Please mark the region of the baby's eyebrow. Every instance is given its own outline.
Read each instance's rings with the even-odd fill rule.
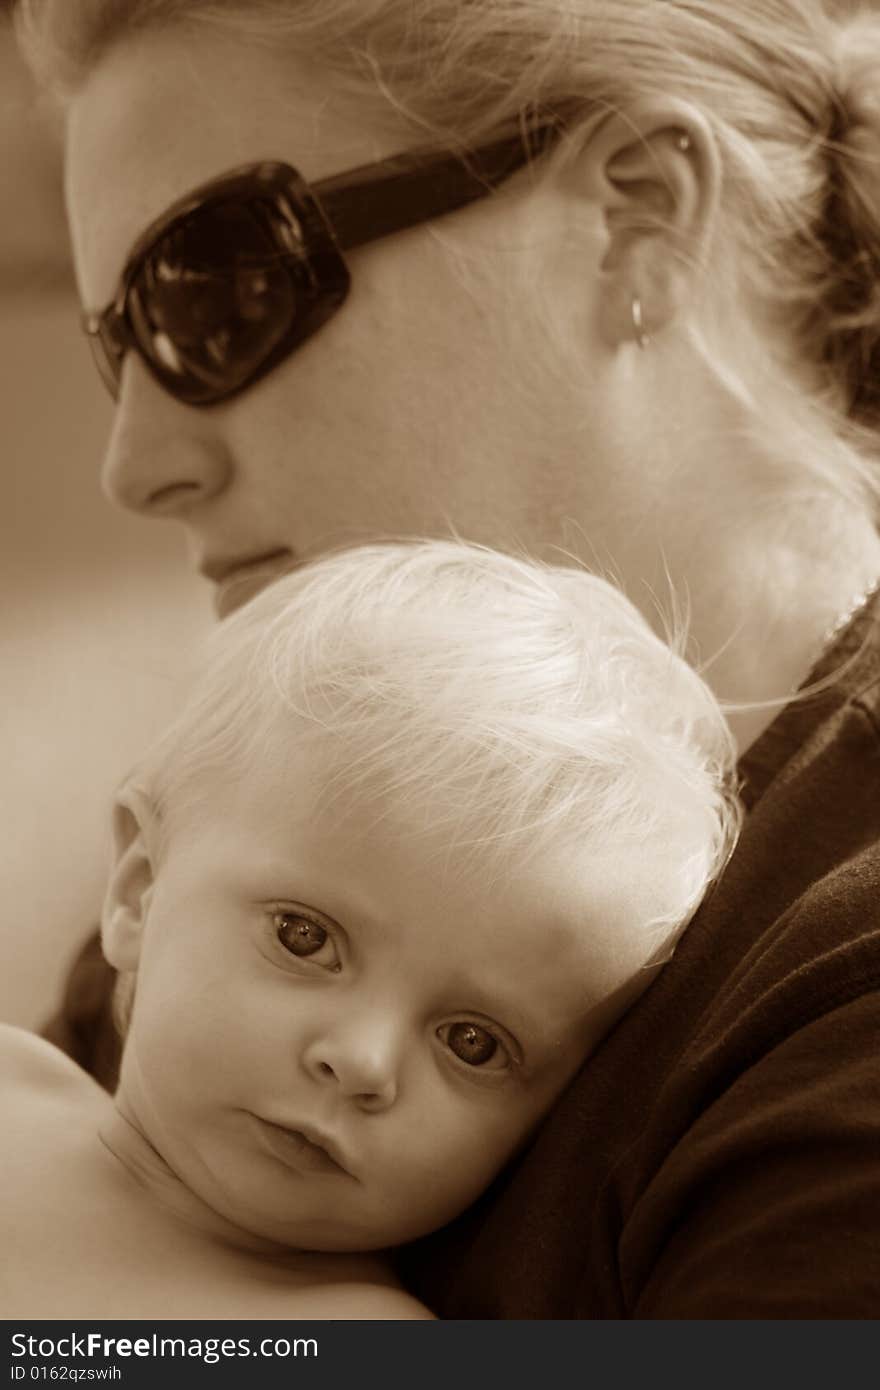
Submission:
[[[460,974],[449,985],[449,999],[460,998],[462,1013],[473,1010],[506,1030],[522,1050],[527,1046],[532,1050],[539,1046],[542,1029],[540,1017],[526,1000],[510,995],[506,996],[483,979]]]

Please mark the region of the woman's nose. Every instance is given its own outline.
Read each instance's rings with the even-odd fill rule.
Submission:
[[[373,1017],[354,1021],[349,1018],[343,1027],[326,1029],[313,1038],[304,1048],[303,1063],[310,1076],[321,1085],[335,1087],[362,1109],[375,1112],[389,1108],[396,1100],[399,1083],[399,1057],[393,1030],[387,1018]]]
[[[209,412],[181,405],[158,385],[139,361],[126,359],[122,388],[102,469],[102,486],[113,503],[146,516],[181,517],[219,494],[228,486],[232,473],[232,459],[214,419],[209,418]]]

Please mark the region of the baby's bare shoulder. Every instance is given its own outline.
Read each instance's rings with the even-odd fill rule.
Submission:
[[[400,1288],[391,1285],[368,1283],[343,1283],[338,1285],[324,1285],[311,1290],[298,1291],[296,1317],[301,1319],[352,1320],[429,1320],[434,1316],[423,1304]]]
[[[76,1206],[77,1183],[70,1181],[71,1156],[95,1112],[110,1102],[91,1079],[56,1047],[24,1030],[0,1024],[0,1082],[3,1098],[3,1123],[0,1127],[0,1166],[4,1178],[0,1195],[0,1248],[15,1254],[14,1268],[17,1278],[27,1281],[31,1250],[46,1239],[45,1225],[57,1219],[55,1198],[64,1190],[63,1212]],[[9,1289],[4,1289],[5,1305],[9,1298]],[[59,1174],[65,1174],[65,1182],[59,1184]]]
[[[69,1095],[72,1100],[82,1101],[88,1096],[101,1095],[100,1088],[81,1068],[51,1043],[24,1029],[0,1023],[0,1067],[6,1104],[25,1105],[31,1096],[44,1102],[50,1099],[58,1101]]]
[[[351,1320],[424,1320],[434,1318],[429,1310],[400,1286],[386,1257],[382,1253],[364,1252],[325,1256],[316,1252],[309,1257],[314,1280],[296,1292],[296,1312],[286,1314],[304,1319]]]
[[[302,1252],[293,1256],[291,1265],[281,1272],[275,1271],[267,1278],[255,1279],[252,1268],[247,1268],[239,1292],[246,1300],[246,1306],[239,1307],[234,1316],[304,1320],[433,1320],[433,1314],[400,1286],[384,1256],[372,1253],[324,1254],[317,1252]]]

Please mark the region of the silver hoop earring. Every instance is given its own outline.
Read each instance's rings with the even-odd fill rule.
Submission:
[[[645,329],[643,313],[641,300],[639,296],[634,296],[632,302],[632,317],[635,339],[640,349],[645,350],[650,342],[650,338]]]

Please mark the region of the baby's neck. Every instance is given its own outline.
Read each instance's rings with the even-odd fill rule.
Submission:
[[[143,1133],[140,1127],[115,1102],[97,1131],[99,1140],[111,1157],[154,1203],[178,1224],[206,1241],[241,1253],[253,1255],[271,1263],[288,1267],[293,1263],[299,1263],[305,1255],[309,1262],[321,1257],[312,1253],[295,1250],[254,1234],[236,1225],[209,1206],[181,1180]]]

